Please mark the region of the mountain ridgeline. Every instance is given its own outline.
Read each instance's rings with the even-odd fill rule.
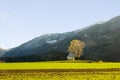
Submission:
[[[80,57],[80,59],[89,60],[93,60],[97,61],[98,60],[109,61],[113,61],[115,62],[120,61],[120,24],[120,16],[118,16],[106,22],[100,24],[96,24],[85,28],[70,32],[65,33],[61,33],[49,34],[43,35],[21,45],[10,50],[3,55],[2,54],[1,60],[10,62],[15,61],[41,61],[58,60],[65,60],[68,54],[67,50],[71,40],[76,39],[84,41],[86,44],[85,48],[84,49],[84,55]]]

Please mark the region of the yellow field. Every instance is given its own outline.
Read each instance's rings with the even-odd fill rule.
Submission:
[[[26,62],[24,63],[0,63],[0,69],[79,69],[94,68],[94,69],[97,68],[120,68],[120,63],[61,63],[55,62],[57,63],[53,62]]]
[[[80,70],[82,69],[66,70],[62,69],[60,70],[56,69],[58,70],[52,70],[52,69],[50,70],[46,69],[48,70],[43,70],[44,69],[40,70],[1,70],[0,73],[0,80],[120,80],[120,70],[118,69],[106,69],[108,70],[104,69],[88,69]]]
[[[13,63],[0,63],[0,80],[120,80],[120,63],[100,63],[96,62],[90,63],[86,63],[85,61],[81,62],[77,61],[78,62],[71,61],[73,62],[65,61],[52,61],[48,62],[35,62]]]

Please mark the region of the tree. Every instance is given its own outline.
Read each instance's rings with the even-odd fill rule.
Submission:
[[[85,46],[85,43],[82,41],[77,40],[73,40],[70,42],[70,46],[68,47],[68,51],[69,53],[73,53],[75,57],[75,58],[79,59],[82,54],[83,56],[83,50]]]

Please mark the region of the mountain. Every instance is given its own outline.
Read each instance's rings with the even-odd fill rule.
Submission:
[[[120,16],[116,16],[118,17],[113,18],[110,20],[106,22],[98,23],[94,25],[81,29],[70,32],[64,33],[59,33],[49,34],[43,35],[27,42],[19,46],[12,49],[7,52],[2,56],[1,60],[8,61],[37,61],[54,60],[62,60],[66,59],[67,54],[68,54],[67,50],[71,40],[76,39],[84,41],[86,44],[86,46],[84,50],[84,54],[81,58],[81,59],[90,60],[95,60],[112,61],[120,61],[120,41]]]
[[[7,50],[2,48],[1,46],[0,49],[0,57],[6,53],[7,51]]]

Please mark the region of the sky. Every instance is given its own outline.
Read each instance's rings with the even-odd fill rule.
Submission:
[[[120,15],[120,0],[0,0],[0,35],[1,33],[0,40],[0,46],[6,48],[12,48],[20,45],[36,37],[38,37],[41,35],[51,33],[62,33],[71,31],[85,27],[93,24],[100,21],[106,21],[116,16]]]

